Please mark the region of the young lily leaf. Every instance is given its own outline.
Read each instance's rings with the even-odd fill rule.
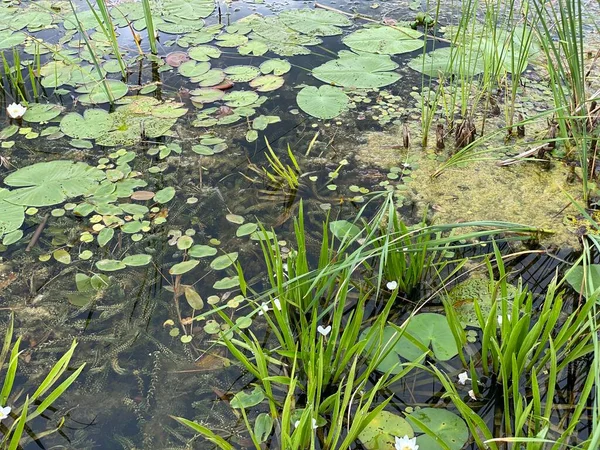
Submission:
[[[258,100],[259,96],[256,92],[250,91],[235,91],[229,93],[225,95],[223,99],[226,103],[226,105],[232,107],[236,107],[247,106],[252,104]]]
[[[163,204],[168,202],[174,198],[176,192],[174,187],[167,187],[155,193],[154,200],[159,203],[163,203]]]
[[[352,22],[345,16],[341,14],[323,9],[293,9],[284,11],[278,16],[285,25],[293,30],[309,35],[322,36],[328,36],[339,35],[343,31],[338,27],[347,27],[352,25]]]
[[[298,105],[303,111],[312,116],[322,119],[331,119],[338,116],[348,108],[349,98],[341,89],[326,85],[324,85],[319,88],[312,86],[308,86],[302,89],[297,95],[296,101]]]
[[[124,269],[126,267],[125,263],[119,260],[113,260],[105,259],[103,260],[97,261],[95,265],[98,270],[107,271],[115,271]]]
[[[213,285],[213,289],[224,290],[231,289],[240,285],[239,277],[238,276],[234,276],[232,277],[226,277],[220,280],[216,281]]]
[[[284,83],[284,78],[273,75],[264,75],[258,77],[254,79],[249,83],[251,87],[255,89],[259,92],[266,92],[273,91],[280,88]]]
[[[181,275],[186,273],[190,271],[196,267],[199,263],[199,261],[197,260],[189,260],[174,265],[168,272],[172,275]]]
[[[260,70],[254,66],[244,65],[233,65],[235,66],[230,66],[224,69],[224,71],[227,75],[230,80],[234,82],[248,82],[260,75]]]
[[[189,57],[197,61],[203,62],[204,61],[210,61],[211,58],[216,59],[221,56],[221,50],[216,47],[212,46],[204,45],[199,46],[188,49],[188,53]]]
[[[286,73],[291,69],[291,65],[288,61],[281,59],[272,59],[265,61],[259,66],[260,70],[264,75],[268,74],[273,73],[273,75],[280,76]]]
[[[217,254],[217,249],[206,245],[194,245],[189,249],[188,253],[191,257],[198,258],[213,256]]]
[[[122,261],[126,266],[138,267],[139,266],[144,266],[150,263],[152,259],[152,256],[147,254],[137,254],[133,255],[130,255],[124,258]]]
[[[269,49],[268,45],[262,40],[256,39],[252,39],[246,44],[238,47],[238,52],[242,55],[246,55],[261,56],[265,54]]]
[[[238,252],[234,252],[223,255],[216,258],[210,263],[210,267],[214,270],[222,270],[234,264],[238,257]]]
[[[185,296],[188,303],[194,310],[200,310],[204,307],[204,303],[200,295],[196,292],[192,286],[185,286],[184,291]]]

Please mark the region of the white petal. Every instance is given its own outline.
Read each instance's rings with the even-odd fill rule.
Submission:
[[[389,290],[393,290],[397,288],[398,284],[396,281],[391,281],[387,283],[386,286]]]
[[[465,385],[466,381],[470,379],[468,376],[468,374],[465,370],[465,372],[459,374],[458,377],[458,383],[462,385]]]
[[[276,309],[280,311],[281,309],[281,303],[279,299],[277,298],[276,297],[273,301],[273,305],[274,305]]]
[[[473,400],[477,400],[477,398],[473,390],[469,390],[468,393],[468,394]]]
[[[316,419],[314,418],[312,418],[312,428],[314,429],[318,428]]]
[[[317,328],[317,330],[321,335],[326,336],[329,334],[332,328],[331,325],[326,326],[328,327],[324,327],[321,325],[320,324]]]

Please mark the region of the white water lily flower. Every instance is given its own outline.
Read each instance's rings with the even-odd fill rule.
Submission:
[[[418,450],[419,446],[419,445],[416,444],[416,437],[412,438],[410,438],[406,434],[403,438],[395,437],[395,450]]]
[[[22,118],[27,110],[28,109],[24,106],[16,103],[11,103],[6,109],[8,116],[12,119],[18,119]]]
[[[458,383],[462,385],[464,385],[467,383],[465,382],[471,379],[468,377],[468,373],[466,371],[464,372],[459,374],[458,377]]]
[[[262,315],[270,309],[268,303],[264,302],[260,305],[260,311],[259,309],[258,315]]]
[[[7,407],[4,407],[0,406],[0,422],[5,419],[7,418],[11,411],[11,407],[5,406]]]
[[[397,288],[398,284],[396,281],[391,281],[387,283],[386,286],[389,290],[393,290]]]

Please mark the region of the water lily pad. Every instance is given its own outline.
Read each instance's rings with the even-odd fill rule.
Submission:
[[[211,67],[210,63],[206,62],[188,61],[181,64],[178,68],[178,73],[185,77],[194,78],[202,75],[209,71]]]
[[[259,96],[256,92],[252,91],[235,91],[226,94],[223,98],[227,106],[234,107],[248,106],[252,104],[258,100]]]
[[[0,236],[10,233],[20,228],[24,221],[25,213],[25,209],[23,206],[17,205],[4,201],[5,197],[10,194],[9,190],[0,188]]]
[[[67,199],[93,192],[97,187],[99,181],[105,178],[104,172],[81,162],[58,160],[57,161],[43,162],[31,165],[18,170],[7,176],[4,181],[7,185],[20,188],[12,191],[3,198],[6,200],[17,205],[38,206],[49,206],[61,203]]]
[[[268,45],[262,40],[256,39],[252,39],[242,46],[238,47],[238,52],[242,55],[247,56],[245,55],[261,56],[265,54],[269,49]]]
[[[392,61],[390,57],[386,55],[351,54],[328,62],[315,68],[312,73],[317,79],[330,84],[354,88],[373,88],[386,86],[400,80],[400,74],[391,71],[399,67],[396,63]]]
[[[209,87],[219,85],[225,78],[225,73],[221,70],[216,69],[212,69],[201,75],[196,77],[191,81],[198,83],[200,87]]]
[[[410,424],[402,417],[387,411],[382,411],[377,414],[358,436],[364,447],[368,450],[390,449],[394,448],[395,437],[401,437],[405,436],[414,437],[414,432]]]
[[[280,88],[284,83],[284,79],[281,77],[273,75],[264,75],[258,77],[254,79],[249,83],[251,87],[255,89],[259,92],[267,92],[275,90]]]
[[[586,267],[590,274],[586,278],[585,293],[584,290],[584,268],[580,265],[572,268],[566,278],[567,281],[577,293],[582,294],[587,297],[600,287],[600,264],[590,264]]]
[[[95,265],[98,270],[107,271],[116,271],[121,270],[127,267],[122,261],[118,260],[102,259],[104,260],[97,261]]]
[[[197,260],[189,260],[174,265],[168,272],[172,275],[181,275],[186,273],[190,271],[196,267],[199,263],[199,261]]]
[[[189,256],[196,258],[199,258],[213,256],[217,254],[217,249],[206,245],[195,245],[190,248],[188,252]]]
[[[158,191],[155,195],[154,200],[159,203],[166,203],[173,199],[176,193],[175,188],[171,187],[168,187]]]
[[[133,255],[130,255],[124,258],[122,261],[126,266],[138,267],[139,266],[144,266],[150,263],[152,259],[152,255],[142,254],[137,254]]]
[[[216,258],[210,263],[210,267],[214,270],[222,270],[234,264],[238,257],[238,252],[234,252],[223,255]]]
[[[472,51],[463,49],[456,47],[443,47],[416,57],[408,62],[408,67],[414,70],[429,76],[434,77],[453,74],[458,75],[472,76],[483,72],[485,67],[483,53],[477,49]]]
[[[203,88],[199,89],[196,89],[190,92],[192,101],[198,103],[209,103],[214,102],[220,100],[224,96],[224,92],[222,90],[211,88]]]
[[[446,317],[440,314],[430,313],[423,313],[412,317],[406,328],[406,332],[426,347],[432,348],[434,357],[443,361],[451,359],[459,353],[451,330]],[[412,343],[406,336],[403,336],[394,348],[394,351],[404,358],[410,361],[416,361],[424,352]]]
[[[42,104],[37,103],[29,105],[25,114],[23,117],[23,120],[36,123],[47,122],[55,118],[60,115],[64,108],[60,105],[52,104]]]
[[[382,27],[374,27],[364,28],[356,31],[343,38],[343,42],[353,50],[357,52],[363,52],[392,55],[412,52],[421,48],[424,46],[424,40],[421,32],[407,28],[380,26]]]
[[[411,424],[416,433],[420,432],[424,433],[419,424],[420,423],[429,430],[436,434],[440,441],[444,443],[450,450],[461,450],[469,438],[469,431],[465,423],[461,417],[447,410],[439,408],[421,408],[406,416],[407,421]],[[438,444],[435,439],[428,435],[424,434],[417,437],[417,445],[424,450],[441,450],[445,448]]]
[[[68,136],[77,139],[95,139],[101,136],[111,130],[113,126],[113,117],[107,111],[100,109],[86,109],[82,115],[78,113],[72,112],[64,116],[60,123],[61,131]]]
[[[281,59],[271,59],[266,61],[265,61],[259,66],[261,73],[266,74],[274,73],[272,74],[274,75],[280,76],[286,73],[291,69],[291,65],[288,61]]]
[[[190,306],[191,307],[196,310],[200,310],[204,307],[204,303],[201,297],[195,290],[192,286],[186,286],[184,289],[184,294],[187,301]]]
[[[236,235],[237,237],[241,237],[249,235],[256,231],[258,229],[258,225],[255,223],[248,223],[241,225],[236,231]]]
[[[248,82],[260,75],[260,71],[257,67],[246,65],[233,65],[235,66],[230,66],[224,69],[224,71],[227,75],[229,79],[235,82]]]
[[[231,399],[230,406],[236,409],[246,409],[257,405],[261,403],[265,398],[264,392],[261,388],[257,386],[251,393],[247,393],[244,391],[239,392]]]
[[[234,276],[232,277],[226,277],[220,280],[216,281],[213,285],[213,289],[224,290],[231,289],[240,285],[239,277],[238,276]]]
[[[323,9],[317,8],[315,9],[295,9],[284,11],[279,15],[279,19],[288,27],[294,30],[308,35],[327,36],[339,35],[343,31],[338,27],[347,27],[352,25],[352,22],[344,15]]]
[[[124,82],[117,80],[107,79],[100,82],[89,83],[76,89],[76,92],[82,94],[78,98],[81,103],[98,104],[112,102],[126,95],[128,91],[128,87]]]
[[[348,96],[340,89],[330,86],[324,85],[319,88],[312,86],[308,86],[302,89],[297,95],[296,101],[298,105],[303,111],[312,116],[323,119],[330,119],[338,116],[348,108],[349,100]]]
[[[248,37],[241,34],[236,34],[227,33],[216,36],[216,40],[217,40],[216,44],[221,47],[231,48],[240,46],[245,45],[248,41]]]
[[[352,223],[348,221],[344,220],[338,220],[336,221],[332,221],[329,223],[329,227],[332,234],[337,238],[341,240],[346,239],[351,239],[358,235],[361,231],[359,227]]]
[[[221,50],[216,47],[212,46],[204,45],[193,47],[188,50],[189,57],[197,61],[203,62],[218,58],[221,56]]]

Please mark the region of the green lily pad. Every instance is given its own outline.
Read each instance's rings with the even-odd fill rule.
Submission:
[[[200,88],[202,89],[197,89],[190,91],[192,101],[199,103],[209,103],[214,102],[220,100],[224,96],[224,92],[222,90],[211,88]]]
[[[312,116],[323,119],[331,119],[338,116],[348,108],[349,100],[348,96],[340,89],[332,86],[323,85],[319,88],[312,86],[308,86],[302,89],[297,95],[296,101],[298,105],[303,111]]]
[[[230,406],[235,409],[245,409],[250,408],[259,404],[265,399],[265,395],[263,390],[257,386],[251,393],[247,393],[243,391],[239,392],[232,398],[230,402]]]
[[[189,260],[174,265],[168,272],[172,275],[181,275],[186,273],[190,271],[196,267],[199,263],[199,261],[197,260]]]
[[[344,220],[338,220],[336,221],[330,221],[329,226],[330,230],[333,235],[340,240],[347,239],[351,239],[360,234],[361,230],[358,226],[348,221]]]
[[[213,285],[213,289],[224,290],[231,289],[240,285],[239,277],[238,276],[234,276],[232,277],[226,277],[220,280],[216,281]]]
[[[95,139],[105,134],[113,128],[113,117],[107,111],[100,109],[88,109],[84,111],[83,117],[80,113],[71,112],[64,116],[60,123],[60,130],[66,135],[75,139]]]
[[[295,9],[284,11],[279,15],[279,19],[288,27],[303,34],[321,36],[329,36],[338,35],[342,33],[341,27],[347,27],[352,25],[352,22],[345,16],[341,14],[323,9],[315,8],[317,9]]]
[[[571,269],[566,278],[567,281],[577,293],[582,294],[587,297],[600,287],[600,264],[589,264],[587,267],[590,276],[586,277],[585,293],[582,288],[583,288],[584,270],[582,266],[577,266]]]
[[[238,48],[238,52],[242,55],[246,56],[247,55],[257,56],[261,56],[265,54],[269,49],[268,45],[262,40],[256,39],[252,39],[247,43],[239,47]]]
[[[55,118],[60,115],[64,108],[60,105],[52,104],[42,104],[37,103],[28,105],[25,115],[23,116],[23,120],[36,123],[47,122]]]
[[[227,106],[234,107],[248,106],[252,104],[258,100],[259,96],[256,92],[252,91],[234,91],[225,95],[223,98]]]
[[[190,248],[188,252],[189,256],[196,258],[199,258],[213,256],[217,254],[217,249],[206,245],[195,245]]]
[[[174,198],[176,192],[174,187],[169,187],[162,189],[155,193],[154,200],[159,203],[163,203],[163,204],[168,202]]]
[[[216,36],[216,41],[217,39],[216,45],[221,47],[232,48],[241,46],[247,44],[248,40],[247,36],[240,34],[236,34],[227,33]]]
[[[397,72],[391,72],[399,66],[392,61],[390,57],[386,55],[364,54],[359,55],[355,54],[345,55],[335,60],[329,61],[324,64],[313,69],[313,75],[318,79],[326,83],[345,87],[358,88],[373,88],[386,86],[399,80],[400,76]]]
[[[273,75],[264,75],[258,77],[254,79],[249,83],[251,87],[255,89],[259,92],[266,92],[273,91],[280,88],[284,83],[284,79],[281,77]]]
[[[204,74],[210,70],[211,66],[209,62],[199,62],[192,60],[182,63],[178,68],[178,73],[185,77],[191,78],[198,77]]]
[[[260,75],[260,70],[254,66],[244,65],[233,65],[235,66],[230,66],[224,69],[224,71],[227,75],[230,80],[236,82],[248,82]]]
[[[292,65],[288,61],[281,59],[269,59],[271,60],[264,61],[259,67],[260,70],[264,75],[272,73],[275,75],[280,76],[290,71]]]
[[[426,347],[432,348],[433,354],[438,360],[445,361],[451,359],[459,353],[452,332],[445,316],[433,313],[423,313],[412,317],[409,322],[406,328],[406,332]],[[412,343],[406,336],[402,336],[393,350],[404,358],[410,361],[416,361],[424,352]]]
[[[210,267],[214,270],[222,270],[234,264],[238,257],[238,252],[234,252],[223,255],[216,258],[210,263]]]
[[[23,224],[25,216],[25,209],[23,206],[17,205],[4,201],[5,197],[10,194],[10,191],[6,189],[0,188],[0,236],[10,233],[19,229]]]
[[[112,102],[126,95],[128,91],[128,87],[124,82],[117,80],[107,79],[99,82],[89,83],[77,89],[76,92],[82,94],[78,98],[80,102],[90,104],[98,104]]]
[[[133,255],[130,255],[124,258],[122,261],[126,266],[138,267],[139,266],[144,266],[150,263],[152,259],[152,255],[142,254],[137,254]]]
[[[4,196],[5,200],[18,205],[37,206],[49,206],[61,203],[67,199],[93,192],[97,188],[99,181],[105,178],[104,172],[81,162],[58,160],[57,161],[43,162],[31,165],[18,170],[7,176],[4,181],[7,185],[20,188],[12,191]]]
[[[421,408],[406,416],[407,421],[412,425],[415,431],[424,433],[419,424],[420,422],[431,431],[451,450],[461,450],[469,438],[469,431],[466,424],[461,417],[449,411],[439,408]],[[423,434],[417,437],[417,443],[420,449],[427,450],[441,450],[445,448],[438,444],[435,439],[428,435]]]
[[[472,51],[463,49],[456,47],[443,47],[416,57],[408,62],[408,67],[431,77],[437,77],[441,75],[459,75],[472,76],[483,72],[485,68],[483,52],[476,48]]]
[[[364,28],[354,32],[343,38],[344,43],[356,52],[362,52],[392,55],[412,52],[421,48],[424,46],[424,40],[421,32],[407,28],[380,26],[382,27],[374,27]]]
[[[193,47],[188,50],[188,54],[191,59],[202,62],[210,61],[210,59],[218,59],[221,55],[221,50],[216,47],[212,46],[204,45]]]
[[[225,78],[225,73],[221,70],[216,69],[212,69],[202,75],[196,77],[191,81],[198,83],[200,87],[208,87],[215,86],[221,83]]]
[[[116,271],[124,269],[127,267],[123,261],[117,260],[104,259],[104,260],[97,261],[95,265],[98,270],[107,271]]]
[[[400,416],[387,411],[380,411],[363,430],[358,437],[361,442],[367,450],[371,450],[390,449],[394,448],[395,437],[401,437],[405,436],[414,437],[414,432],[411,426],[405,419]]]

